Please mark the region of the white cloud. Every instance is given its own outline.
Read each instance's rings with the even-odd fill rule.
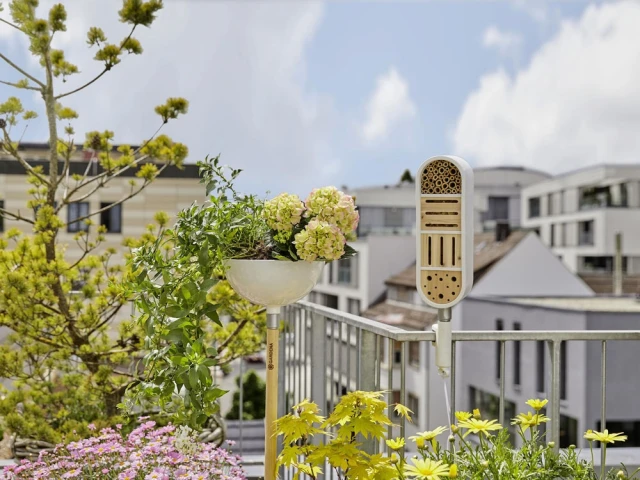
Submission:
[[[514,32],[503,31],[494,26],[489,26],[483,34],[483,46],[496,49],[503,55],[515,53],[522,43],[522,39],[521,35]]]
[[[609,162],[639,162],[640,155],[640,64],[637,60],[640,56],[640,4],[633,2],[589,6],[578,20],[563,22],[557,35],[535,53],[527,67],[512,76],[501,69],[482,77],[478,88],[470,94],[463,107],[453,134],[454,151],[482,165],[517,164],[545,169],[552,172],[564,171],[589,164]]]
[[[317,3],[183,2],[167,2],[151,29],[141,28],[135,32],[145,50],[142,56],[127,58],[92,87],[64,100],[81,114],[76,131],[113,129],[118,142],[139,142],[153,133],[159,123],[152,109],[170,96],[184,96],[191,102],[188,115],[168,125],[166,133],[190,146],[190,160],[202,159],[206,154],[222,154],[222,161],[244,170],[245,187],[259,193],[294,187],[303,191],[335,174],[341,164],[329,146],[334,124],[332,100],[305,88],[306,48],[315,35],[323,15],[323,6]],[[118,2],[94,0],[68,2],[68,31],[56,37],[57,45],[64,48],[69,59],[80,66],[82,74],[57,87],[63,91],[79,85],[100,71],[100,64],[92,60],[94,52],[88,49],[85,42],[86,30],[93,25],[101,26],[111,41],[122,39],[128,29],[117,21]],[[46,0],[42,8],[50,7],[54,0]]]
[[[387,138],[393,129],[404,121],[415,117],[417,110],[410,96],[408,83],[392,66],[387,72],[379,76],[376,81],[376,87],[369,100],[366,107],[366,119],[361,127],[361,134],[366,144],[373,144]]]

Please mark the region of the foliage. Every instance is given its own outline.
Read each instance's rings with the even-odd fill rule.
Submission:
[[[494,420],[481,419],[481,412],[456,412],[457,423],[448,428],[444,426],[409,437],[413,444],[411,458],[404,453],[409,446],[404,438],[386,438],[387,428],[391,423],[386,413],[388,406],[382,399],[383,392],[354,392],[344,395],[328,418],[321,416],[317,405],[306,400],[293,407],[293,412],[278,420],[277,433],[283,437],[284,447],[278,459],[278,464],[292,469],[296,479],[304,475],[317,479],[327,462],[339,479],[362,480],[373,478],[395,480],[414,478],[436,480],[445,477],[479,480],[528,479],[544,480],[558,478],[570,480],[598,480],[592,463],[579,459],[575,446],[557,452],[553,443],[545,443],[538,430],[539,425],[549,420],[541,411],[547,401],[533,400],[527,402],[534,410],[519,414],[511,423],[517,427],[522,446],[513,447],[508,430]],[[593,441],[600,441],[605,449],[607,444],[627,439],[624,435],[588,431],[585,435],[591,446]],[[601,479],[637,478],[640,469],[629,474],[623,464],[619,469],[603,469]],[[391,455],[370,454],[363,451],[363,442],[368,439],[384,443]],[[395,412],[410,421],[410,409],[396,404]],[[450,431],[446,444],[442,445],[437,438]],[[313,440],[314,435],[322,438]]]
[[[71,478],[103,480],[134,480],[157,479],[172,480],[176,479],[245,480],[246,476],[240,464],[240,459],[223,449],[216,449],[210,445],[196,442],[193,432],[184,427],[176,428],[172,425],[156,429],[153,421],[144,423],[126,436],[116,429],[109,428],[101,429],[98,435],[76,442],[58,445],[52,453],[42,453],[37,461],[23,463],[6,467],[3,472],[9,480],[59,480]],[[96,426],[89,425],[94,431]]]
[[[147,354],[144,359],[146,367],[146,379],[131,387],[122,406],[129,411],[148,403],[154,404],[195,428],[200,426],[218,410],[217,398],[226,393],[214,384],[210,369],[254,352],[264,345],[264,315],[262,309],[239,299],[224,280],[225,260],[240,258],[298,260],[294,238],[309,231],[305,228],[318,221],[340,230],[343,258],[354,252],[345,246],[346,236],[352,234],[358,219],[352,199],[329,186],[312,192],[306,204],[292,205],[290,196],[282,203],[282,196],[266,203],[254,195],[237,193],[234,183],[241,171],[224,167],[216,156],[198,163],[209,200],[203,205],[193,205],[179,213],[174,227],[160,232],[156,238],[139,245],[131,258],[127,292],[135,299],[135,304],[140,315],[137,320],[143,331]],[[333,250],[317,256],[318,261],[333,258]],[[223,325],[218,314],[227,314],[233,321]],[[275,217],[286,215],[279,227]]]
[[[400,179],[400,183],[414,183],[415,179],[412,175],[410,170],[406,169],[403,173]]]
[[[243,420],[261,419],[265,418],[266,396],[266,383],[253,370],[248,372],[243,378],[242,387],[240,387],[240,377],[236,377],[236,385],[243,390]],[[233,401],[231,410],[227,413],[226,418],[232,420],[238,420],[240,417],[240,392],[236,391],[233,395]]]
[[[239,194],[233,185],[242,170],[225,168],[216,157],[199,164],[207,192],[210,196],[208,205],[201,207],[202,220],[209,226],[208,241],[214,248],[218,260],[242,258],[293,260],[322,260],[329,261],[351,256],[356,253],[346,242],[354,239],[359,217],[352,197],[340,192],[334,187],[325,187],[313,190],[304,203],[297,196],[284,193],[266,202],[253,195]],[[312,236],[319,223],[324,232],[322,238],[316,235],[319,241],[318,246],[310,250],[311,241],[303,248],[308,236]],[[328,239],[329,248],[324,248],[324,238]]]
[[[0,80],[3,84],[14,87],[27,98],[42,98],[49,135],[46,166],[34,166],[23,155],[18,141],[37,116],[35,112],[25,110],[20,99],[14,95],[0,102],[0,154],[11,157],[25,169],[31,198],[25,207],[35,216],[0,207],[0,213],[13,227],[0,238],[0,325],[11,330],[6,343],[0,347],[0,377],[15,379],[18,391],[9,395],[1,406],[12,429],[20,435],[57,439],[73,431],[85,433],[87,421],[118,421],[116,406],[126,388],[138,376],[134,363],[142,344],[141,329],[132,321],[115,322],[123,306],[129,303],[121,281],[128,268],[117,263],[117,250],[104,247],[106,228],[94,226],[93,220],[102,213],[135,197],[170,166],[180,168],[188,153],[187,147],[158,132],[163,125],[187,112],[188,102],[181,98],[171,98],[155,109],[160,118],[158,131],[136,148],[126,145],[116,148],[112,143],[115,133],[109,130],[88,132],[84,140],[77,141],[73,124],[80,115],[63,103],[66,97],[88,88],[128,56],[142,54],[142,46],[134,36],[136,29],[151,26],[162,6],[161,0],[123,0],[119,16],[130,32],[122,39],[110,42],[102,29],[91,26],[87,33],[87,41],[103,71],[74,88],[66,88],[66,82],[80,75],[80,68],[67,60],[63,50],[55,48],[58,32],[67,31],[66,10],[63,4],[54,4],[48,11],[41,11],[36,0],[14,0],[8,3],[8,15],[0,16],[4,28],[11,28],[24,35],[32,55],[41,64],[40,72],[27,71],[0,52],[0,58],[23,78],[17,81]],[[127,172],[136,173],[117,201],[89,212],[72,222],[78,231],[74,239],[81,251],[76,255],[69,254],[59,234],[69,227],[63,213],[72,203],[86,201]],[[149,226],[145,239],[153,238],[168,220],[165,214],[158,214],[156,226]],[[87,166],[83,173],[75,173],[80,150],[84,150]],[[24,406],[24,415],[20,417],[10,412],[20,401]],[[140,240],[127,240],[128,247],[134,247]]]

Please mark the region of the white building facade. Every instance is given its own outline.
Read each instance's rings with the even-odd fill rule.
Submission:
[[[615,233],[620,232],[623,237],[623,271],[629,275],[640,274],[640,205],[640,165],[599,165],[564,174],[523,189],[521,210],[522,226],[536,231],[544,242],[560,257],[571,271],[581,274],[597,272],[612,273],[615,250]]]

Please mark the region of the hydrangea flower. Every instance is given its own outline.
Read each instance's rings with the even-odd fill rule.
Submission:
[[[155,422],[146,422],[125,437],[111,428],[101,430],[97,436],[80,441],[58,446],[51,452],[42,452],[37,461],[32,462],[24,460],[18,465],[6,466],[2,477],[11,480],[53,480],[74,479],[113,480],[175,480],[179,479],[228,480],[246,480],[246,476],[240,464],[240,459],[226,450],[197,442],[190,431],[184,428],[178,430],[172,425],[161,428],[155,428]]]
[[[291,194],[283,193],[270,200],[265,202],[263,213],[268,226],[273,230],[281,232],[291,232],[294,226],[300,222],[305,209],[304,205],[297,195]]]
[[[345,239],[344,235],[338,227],[325,221],[314,219],[309,222],[305,229],[295,235],[294,242],[297,254],[299,258],[306,261],[325,260],[331,261],[341,258],[344,253]]]
[[[353,239],[353,233],[357,228],[359,220],[359,214],[356,209],[353,197],[345,194],[332,186],[328,186],[312,190],[305,202],[306,209],[305,216],[309,218],[313,218],[333,224],[339,228],[343,235]]]

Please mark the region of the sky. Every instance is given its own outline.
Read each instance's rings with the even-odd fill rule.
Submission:
[[[265,194],[285,191],[305,195],[311,188],[326,185],[355,187],[395,183],[406,168],[416,171],[422,162],[433,155],[456,154],[475,166],[518,165],[558,173],[594,164],[638,162],[640,140],[640,2],[515,0],[475,1],[271,1],[167,0],[153,27],[135,32],[145,51],[141,56],[130,56],[90,88],[67,98],[66,104],[78,110],[80,117],[74,124],[80,143],[85,131],[113,129],[116,143],[140,143],[155,131],[159,122],[152,109],[169,97],[182,96],[190,101],[189,114],[167,125],[164,133],[190,146],[190,163],[220,153],[222,162],[243,170],[238,186],[247,193]],[[78,64],[82,73],[55,87],[62,92],[84,83],[101,70],[85,42],[87,28],[99,25],[113,41],[124,37],[127,28],[118,22],[119,0],[67,0],[68,30],[56,38],[56,47],[64,49],[69,59]],[[21,34],[0,23],[0,51],[33,74],[42,76],[38,61],[31,58]],[[42,112],[38,96],[0,85],[0,101],[17,94],[27,107]],[[47,129],[43,116],[29,124],[22,140],[47,141]],[[2,63],[0,80],[17,81],[22,77]],[[55,2],[41,1],[42,16]]]

